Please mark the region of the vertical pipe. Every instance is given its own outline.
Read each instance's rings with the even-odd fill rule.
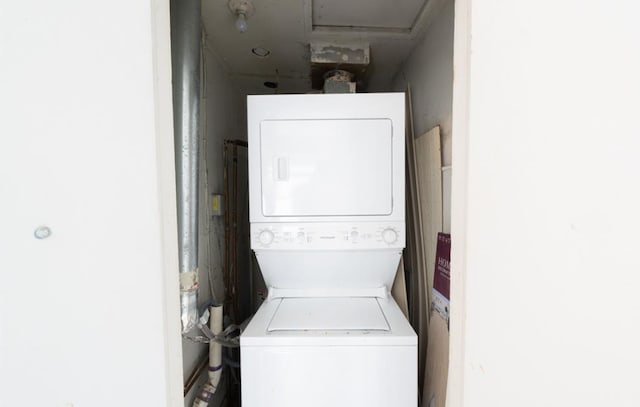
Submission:
[[[171,0],[171,25],[174,126],[178,217],[179,249],[179,259],[182,333],[186,333],[197,323],[198,255],[198,180],[200,85],[201,25],[201,7],[200,0]]]
[[[209,361],[209,366],[208,375],[210,384],[216,388],[217,388],[220,379],[222,368],[222,346],[218,342],[212,341],[210,342]],[[223,305],[216,305],[209,308],[211,317],[210,322],[210,328],[213,334],[218,335],[222,334],[223,322]]]
[[[218,387],[220,381],[222,370],[222,346],[214,340],[210,342],[208,375],[209,379],[201,388],[191,407],[205,407],[209,406]],[[218,335],[222,333],[223,323],[223,305],[210,306],[210,328],[213,334]]]
[[[232,223],[233,229],[233,261],[233,315],[237,322],[239,320],[238,311],[238,273],[237,254],[238,232],[237,218],[238,198],[238,184],[237,180],[238,174],[238,145],[234,143],[233,148],[233,195],[234,195]]]
[[[223,146],[223,173],[225,190],[224,199],[224,204],[225,206],[224,211],[225,233],[225,264],[224,271],[225,297],[224,301],[228,303],[230,294],[230,287],[229,283],[230,275],[229,267],[230,263],[230,247],[229,210],[230,206],[229,202],[230,198],[229,193],[228,166],[228,145],[227,141],[224,141]]]

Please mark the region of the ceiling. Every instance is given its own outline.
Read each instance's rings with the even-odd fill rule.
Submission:
[[[310,42],[315,41],[343,46],[368,43],[370,47],[370,63],[367,69],[366,91],[389,91],[391,83],[402,63],[408,56],[420,35],[444,0],[252,0],[255,11],[248,19],[248,30],[242,34],[235,29],[235,17],[229,9],[227,0],[202,0],[202,14],[207,37],[206,47],[222,61],[239,90],[245,94],[260,94],[277,92],[264,86],[265,81],[277,82],[279,93],[304,93],[311,90]],[[272,53],[264,58],[256,57],[251,50],[257,47],[268,49]]]

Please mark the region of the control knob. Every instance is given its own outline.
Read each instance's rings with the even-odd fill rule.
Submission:
[[[394,229],[390,228],[387,228],[382,231],[382,238],[385,243],[390,244],[395,243],[398,239],[398,234]]]
[[[259,234],[258,238],[260,243],[265,246],[266,246],[270,245],[273,241],[274,239],[274,235],[272,231],[268,230],[262,230]]]

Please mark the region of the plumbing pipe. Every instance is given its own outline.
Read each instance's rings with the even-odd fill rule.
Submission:
[[[224,195],[225,249],[224,260],[225,264],[224,269],[225,303],[230,306],[231,311],[234,321],[238,319],[237,310],[238,306],[237,301],[237,241],[238,237],[237,228],[237,173],[238,147],[248,148],[248,141],[226,139],[223,143],[223,175],[225,190]],[[229,175],[229,154],[232,159],[231,165],[233,170]],[[232,149],[233,155],[230,154],[229,149]],[[229,185],[233,182],[233,188]]]
[[[179,246],[180,293],[182,333],[184,334],[191,330],[197,323],[198,318],[197,303],[198,275],[198,184],[199,136],[200,82],[201,30],[201,0],[171,0],[171,38],[175,152]]]
[[[238,311],[238,264],[237,260],[238,244],[238,223],[237,219],[238,197],[238,145],[234,143],[233,148],[233,202],[232,216],[233,238],[232,237],[233,245],[232,257],[233,283],[232,293],[233,303],[233,312],[234,320],[237,322],[239,318]]]
[[[230,297],[230,273],[229,269],[230,265],[230,219],[229,212],[230,204],[228,172],[228,144],[226,139],[223,144],[223,174],[225,190],[224,195],[224,212],[225,234],[225,253],[224,258],[225,264],[223,272],[224,277],[225,293],[224,301],[228,304]]]
[[[184,385],[183,391],[183,395],[185,398],[193,386],[197,381],[201,374],[208,365],[209,354],[206,354],[201,360],[193,371],[192,371]]]
[[[222,345],[212,340],[209,345],[209,355],[208,382],[203,385],[198,396],[194,399],[193,407],[207,407],[212,399],[216,391],[220,381],[222,369]],[[218,335],[222,333],[223,323],[223,306],[219,305],[210,307],[210,329],[214,335]]]
[[[210,343],[209,360],[209,381],[212,385],[217,386],[220,380],[222,365],[222,345],[217,342],[213,341]],[[223,306],[221,305],[210,307],[210,326],[211,330],[214,335],[220,335],[223,330]]]

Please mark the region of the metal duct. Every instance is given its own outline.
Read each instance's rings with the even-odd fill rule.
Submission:
[[[200,82],[201,20],[201,0],[171,0],[171,33],[174,127],[178,218],[180,289],[182,333],[186,333],[196,325],[198,317],[197,306],[198,271],[198,183]]]

